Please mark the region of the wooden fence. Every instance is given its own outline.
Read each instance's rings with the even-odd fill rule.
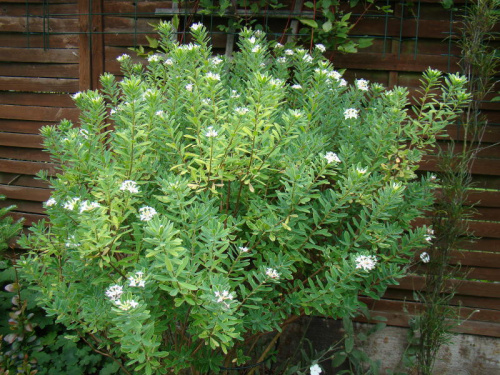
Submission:
[[[39,127],[67,118],[77,122],[78,114],[69,95],[78,91],[97,87],[99,74],[105,71],[120,74],[116,56],[132,52],[127,48],[147,43],[146,36],[155,36],[151,25],[178,9],[176,3],[161,1],[43,0],[9,0],[0,2],[0,193],[7,197],[2,206],[13,204],[18,206],[11,216],[24,218],[26,226],[44,217],[42,203],[50,197],[50,187],[33,176],[40,170],[54,171],[54,166],[42,149]],[[430,66],[445,71],[458,72],[459,51],[454,42],[459,25],[456,11],[445,10],[439,1],[414,1],[409,4],[391,1],[395,13],[383,15],[376,11],[366,13],[353,30],[353,35],[371,35],[375,37],[373,45],[355,54],[331,56],[336,68],[346,68],[346,78],[363,78],[383,83],[387,86],[400,85],[415,89],[421,72]],[[461,315],[465,317],[478,310],[457,329],[461,332],[500,337],[500,110],[494,103],[485,102],[482,110],[490,118],[483,140],[483,148],[472,168],[475,189],[470,192],[469,203],[476,203],[477,213],[469,224],[470,228],[479,239],[473,243],[464,241],[461,250],[453,253],[452,264],[461,266],[467,273],[464,280],[449,281],[459,288],[453,302],[462,304]],[[408,326],[408,315],[404,310],[413,311],[419,306],[413,299],[412,291],[421,289],[424,281],[421,276],[415,275],[402,279],[399,285],[389,289],[381,301],[360,297],[374,310],[374,315],[386,316],[390,325]],[[234,43],[233,37],[214,32],[213,38],[216,51],[222,52]],[[277,30],[294,23],[294,17],[273,13],[272,26]],[[436,158],[430,155],[422,165],[421,170],[436,170]],[[459,125],[448,128],[449,135],[458,142],[463,138]],[[292,4],[288,11],[301,10]]]

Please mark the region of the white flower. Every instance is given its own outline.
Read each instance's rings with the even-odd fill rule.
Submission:
[[[216,298],[216,302],[219,303],[223,304],[226,308],[229,308],[230,306],[228,302],[225,301],[232,301],[234,298],[232,294],[229,291],[225,290],[221,291],[223,292],[217,291],[215,291],[214,294]]]
[[[363,168],[357,167],[356,170],[358,174],[365,174],[367,172],[367,168]]]
[[[68,210],[73,211],[80,200],[80,198],[72,198],[72,199],[68,201],[63,205],[64,209]]]
[[[237,107],[236,106],[235,111],[238,115],[244,115],[249,112],[249,109],[244,107]]]
[[[315,47],[321,52],[325,52],[326,50],[325,46],[322,44],[316,44]]]
[[[333,78],[338,81],[339,80],[340,80],[342,76],[341,75],[338,71],[334,70],[333,71],[329,71],[327,74],[328,77]]]
[[[355,118],[356,120],[358,117],[359,110],[353,108],[349,108],[344,111],[344,115],[345,119]]]
[[[278,63],[282,64],[287,62],[286,58],[284,57],[279,57],[277,60]]]
[[[296,89],[302,89],[302,86],[299,84],[295,84],[291,86],[291,88]]]
[[[360,79],[355,81],[356,85],[359,90],[366,91],[369,89],[368,82],[368,81],[364,79]]]
[[[255,44],[256,42],[256,38],[252,36],[253,37],[251,37],[248,39],[251,44]]]
[[[276,269],[272,268],[267,268],[265,273],[266,273],[267,276],[272,279],[279,280],[280,276]]]
[[[239,250],[243,253],[245,253],[249,252],[249,248],[247,247],[239,247]]]
[[[303,60],[308,63],[311,63],[313,60],[312,56],[310,56],[310,55],[306,53],[303,57]]]
[[[344,79],[340,79],[339,82],[339,86],[344,87],[342,86],[347,86],[347,81]]]
[[[71,248],[75,248],[81,246],[81,244],[74,241],[76,236],[72,235],[70,237],[69,235],[67,242],[65,244],[66,247]]]
[[[217,137],[218,135],[217,131],[214,130],[212,126],[211,126],[207,128],[207,133],[206,131],[205,136],[209,138],[213,137]]]
[[[80,207],[80,213],[82,213],[86,211],[90,211],[96,208],[100,207],[99,203],[95,202],[90,202],[86,200],[84,201],[83,201]]]
[[[220,81],[220,75],[215,73],[209,72],[204,76],[207,78],[207,79],[215,81]]]
[[[427,236],[425,238],[426,241],[430,243],[431,243],[434,237],[435,237],[434,235],[434,231],[431,227],[427,228]]]
[[[165,60],[164,63],[166,65],[173,65],[173,60],[170,58],[169,58]]]
[[[284,51],[285,55],[291,56],[294,55],[294,51],[290,49],[287,49]]]
[[[105,293],[107,297],[114,301],[116,301],[120,299],[122,294],[123,294],[123,287],[119,285],[112,285],[107,289]]]
[[[324,157],[327,161],[329,164],[334,162],[338,163],[342,162],[341,161],[336,153],[332,152],[327,152]]]
[[[155,116],[163,117],[164,115],[164,111],[162,110],[158,110],[155,114],[157,115]]]
[[[187,84],[185,87],[185,88],[188,92],[192,92],[193,88],[193,84]]]
[[[58,202],[52,197],[50,198],[45,202],[45,206],[48,207],[54,206]]]
[[[86,129],[81,129],[80,128],[79,133],[83,138],[88,139],[90,134]]]
[[[377,261],[376,257],[371,255],[359,255],[355,258],[356,268],[357,269],[362,269],[365,271],[370,271],[374,269],[376,267]]]
[[[118,62],[122,62],[128,59],[130,59],[130,56],[127,54],[123,54],[119,56],[118,55],[117,60]]]
[[[294,109],[295,110],[290,110],[290,114],[294,117],[296,118],[300,118],[303,114],[300,110]]]
[[[196,23],[191,25],[191,29],[192,31],[196,31],[203,27],[203,24],[201,23]]]
[[[125,180],[121,185],[120,190],[125,191],[127,191],[131,193],[139,193],[139,190],[135,181],[129,180]]]
[[[423,263],[429,263],[430,261],[430,255],[426,252],[424,252],[420,254],[420,259],[421,259]]]
[[[322,371],[321,367],[317,364],[315,364],[310,367],[310,375],[320,375]]]
[[[153,208],[148,206],[144,206],[139,209],[140,216],[140,220],[143,221],[150,221],[157,213],[157,211]]]
[[[149,56],[148,56],[147,60],[149,61],[147,62],[159,62],[161,58],[160,55],[156,54],[154,54]]]
[[[399,182],[392,182],[391,184],[391,188],[396,191],[401,189],[402,188],[402,184]]]
[[[201,100],[202,104],[206,105],[210,105],[211,101],[211,100],[210,98],[206,98]]]
[[[236,90],[232,90],[231,93],[231,98],[239,98],[240,96],[240,95]]]
[[[131,308],[135,308],[140,304],[134,300],[127,300],[123,302],[119,301],[121,300],[116,300],[115,302],[116,304],[121,310],[126,311],[130,310]]]
[[[283,45],[282,44],[278,42],[278,44],[277,42],[274,46],[275,49],[283,48]]]
[[[83,94],[80,92],[76,92],[76,93],[72,95],[72,99],[75,100],[76,100]]]
[[[222,59],[218,57],[215,57],[211,59],[212,64],[217,65],[218,65],[224,61]]]
[[[252,49],[251,51],[254,53],[257,53],[261,51],[262,49],[263,48],[259,45],[255,45]]]
[[[129,282],[129,286],[134,287],[145,287],[145,283],[144,274],[142,271],[137,271],[139,272],[136,272],[135,276],[131,276],[128,278]]]
[[[269,80],[269,83],[273,86],[277,87],[283,85],[283,80],[279,79],[277,79],[273,78]]]
[[[433,174],[431,174],[429,179],[431,182],[435,182],[437,180],[437,176]]]

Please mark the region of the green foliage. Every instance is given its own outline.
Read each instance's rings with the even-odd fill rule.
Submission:
[[[406,351],[404,360],[407,367],[416,368],[419,375],[432,375],[435,360],[440,347],[448,342],[452,335],[452,331],[464,321],[460,316],[460,309],[451,304],[459,284],[450,289],[448,281],[456,277],[458,272],[450,266],[450,256],[453,251],[459,250],[464,238],[471,237],[467,220],[474,214],[467,195],[473,186],[471,169],[478,152],[482,149],[481,141],[487,121],[481,113],[481,107],[488,94],[494,91],[495,77],[498,73],[499,59],[496,51],[491,44],[494,37],[492,31],[499,19],[498,0],[484,0],[473,4],[467,8],[462,23],[461,36],[457,43],[462,52],[461,67],[467,79],[467,90],[472,94],[461,120],[463,135],[460,152],[456,150],[454,140],[450,141],[448,146],[438,152],[440,194],[432,213],[432,222],[434,238],[426,256],[422,258],[428,264],[425,273],[425,285],[420,292],[415,292],[415,299],[422,303],[422,310],[411,320],[408,341],[409,346]],[[451,6],[451,0],[443,3]]]
[[[468,99],[463,78],[430,70],[423,76],[424,107],[411,118],[407,112],[407,90],[399,88],[389,91],[361,79],[350,87],[323,57],[318,47],[311,54],[301,49],[271,48],[263,32],[242,31],[239,51],[230,58],[211,57],[208,34],[201,24],[192,25],[193,44],[178,46],[171,23],[159,24],[161,53],[150,56],[148,67],[132,64],[130,56],[119,56],[125,78],[119,82],[110,73],[101,77],[103,92],[92,91],[74,95],[81,112],[79,129],[68,121],[41,130],[47,147],[61,172],[50,181],[55,193],[46,204],[51,224],[38,223],[20,243],[33,251],[20,262],[24,274],[39,293],[39,305],[69,329],[75,329],[99,351],[112,358],[127,374],[202,373],[219,370],[222,364],[245,364],[249,348],[262,332],[280,332],[298,315],[322,315],[336,318],[354,316],[363,305],[356,296],[360,293],[377,298],[404,273],[410,253],[426,246],[426,228],[412,229],[411,222],[432,203],[431,183],[427,178],[417,179],[414,173],[427,145],[432,144],[437,133],[454,120]]]
[[[9,212],[15,208],[15,206],[9,206],[0,208],[0,261],[2,258],[3,252],[8,248],[9,240],[16,236],[21,230],[22,226],[22,220],[15,222],[12,217],[6,216]],[[0,194],[0,200],[4,200],[6,198]]]
[[[116,374],[119,368],[115,368],[112,372],[105,372],[114,367],[111,363],[107,363],[106,359],[100,355],[92,352],[90,347],[66,330],[64,326],[55,324],[52,318],[47,317],[41,309],[36,306],[37,293],[22,287],[17,277],[16,268],[6,261],[2,261],[0,265],[0,310],[9,313],[1,317],[0,324],[0,374],[6,374],[10,373],[46,375],[71,374]]]
[[[308,1],[304,2],[305,13],[298,16],[292,13],[297,11],[290,10],[291,17],[296,17],[303,27],[299,31],[300,38],[303,42],[312,45],[317,42],[325,45],[327,49],[351,54],[361,48],[366,48],[372,44],[373,38],[365,37],[357,40],[349,36],[349,32],[370,9],[375,9],[380,13],[391,13],[393,9],[388,5],[380,6],[375,4],[375,0],[353,0],[348,2],[337,0],[323,0],[316,2]],[[248,27],[266,31],[266,25],[261,24],[259,19],[268,15],[274,10],[290,6],[279,0],[261,0],[257,1],[239,0],[232,1],[226,0],[215,2],[211,0],[200,0],[198,13],[216,15],[222,17],[227,17],[227,25],[218,25],[223,32],[236,32]],[[355,6],[360,14],[353,14]],[[283,29],[283,34],[291,31]]]

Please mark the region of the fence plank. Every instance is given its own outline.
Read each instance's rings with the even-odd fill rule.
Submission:
[[[0,47],[0,61],[7,62],[17,62],[28,63],[32,62],[47,63],[78,63],[78,49],[54,49],[32,48],[22,48]]]
[[[35,175],[42,170],[47,171],[51,175],[55,175],[56,171],[56,165],[51,163],[33,162],[28,161],[24,161],[10,160],[0,159],[0,172],[2,172],[18,174]]]
[[[0,184],[0,194],[7,196],[11,199],[20,200],[42,202],[46,201],[51,196],[51,190],[46,188],[38,188],[22,186],[16,186]]]
[[[65,92],[74,93],[78,91],[78,79],[71,79],[63,78],[65,79],[49,78],[36,78],[36,79],[24,77],[0,77],[0,90],[9,91],[9,90],[16,91],[46,92]]]
[[[40,107],[36,106],[0,105],[0,118],[16,120],[46,121],[59,121],[63,119],[68,119],[74,121],[78,120],[79,110],[75,108]]]

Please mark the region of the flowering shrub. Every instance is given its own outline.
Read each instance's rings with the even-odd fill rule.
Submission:
[[[407,113],[407,90],[399,87],[387,92],[382,86],[359,79],[352,87],[323,59],[321,47],[309,51],[270,45],[263,33],[245,30],[240,37],[240,50],[231,59],[212,57],[206,30],[201,24],[192,28],[193,44],[178,46],[169,23],[159,25],[161,52],[150,57],[148,66],[135,65],[127,55],[119,57],[125,77],[119,82],[109,73],[102,77],[103,92],[91,91],[74,95],[81,112],[79,129],[68,121],[42,129],[46,147],[60,166],[60,174],[50,180],[55,192],[46,204],[51,224],[38,223],[21,244],[34,250],[22,261],[24,272],[40,292],[40,306],[69,328],[77,330],[95,349],[119,363],[124,372],[131,374],[202,373],[248,362],[248,350],[263,333],[282,330],[296,318],[306,314],[340,317],[354,316],[363,304],[357,298],[360,293],[376,298],[403,273],[409,254],[426,246],[427,228],[412,228],[410,224],[432,202],[431,183],[427,178],[416,179],[415,171],[426,146],[435,142],[435,135],[454,119],[467,98],[462,77],[453,74],[442,80],[441,73],[430,69],[424,76],[421,102],[413,117]]]

